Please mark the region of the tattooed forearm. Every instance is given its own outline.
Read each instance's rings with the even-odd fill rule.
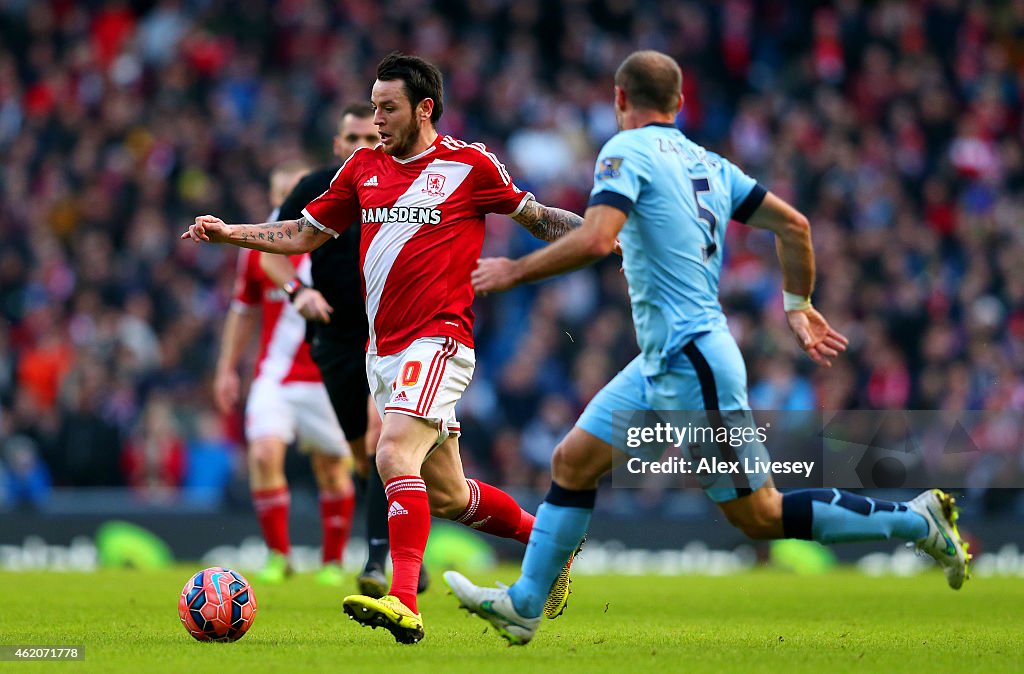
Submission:
[[[292,254],[311,251],[320,245],[328,237],[311,225],[306,218],[302,217],[297,220],[291,220],[260,224],[236,226],[236,232],[233,236],[238,245],[271,253]]]
[[[549,242],[554,241],[582,225],[583,218],[572,212],[540,204],[534,200],[530,200],[519,213],[513,218],[527,229],[536,238]]]
[[[257,225],[253,225],[243,229],[240,235],[242,242],[254,241],[258,240],[263,241],[274,242],[275,240],[292,239],[293,235],[293,225],[297,221],[280,221],[282,222],[266,223]],[[301,231],[301,225],[298,230]]]

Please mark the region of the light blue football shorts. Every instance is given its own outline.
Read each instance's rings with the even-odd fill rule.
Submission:
[[[742,428],[755,428],[747,397],[746,369],[738,346],[727,330],[700,334],[670,358],[666,372],[646,378],[641,371],[642,355],[635,358],[592,399],[577,422],[577,426],[629,455],[650,461],[661,459],[665,446],[627,447],[625,426],[631,416],[637,418],[636,412],[684,412],[672,415],[671,419],[692,418],[695,424],[715,429],[724,427],[736,436]],[[769,454],[763,443],[756,439],[739,443],[716,441],[697,442],[681,446],[682,455],[695,463],[701,459],[731,462],[750,460],[769,461]],[[747,474],[742,472],[716,475],[698,474],[697,478],[708,496],[715,502],[723,502],[747,495],[764,485],[768,478],[766,473]]]

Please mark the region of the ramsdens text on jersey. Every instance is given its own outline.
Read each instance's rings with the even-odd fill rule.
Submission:
[[[417,224],[440,224],[442,217],[440,209],[425,207],[380,207],[378,208],[365,208],[361,209],[363,223],[382,223],[397,222]]]

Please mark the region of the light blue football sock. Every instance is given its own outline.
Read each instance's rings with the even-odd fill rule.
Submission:
[[[831,543],[880,540],[895,538],[911,541],[918,541],[927,535],[928,525],[924,518],[903,503],[870,498],[835,489],[807,489],[788,493],[783,495],[783,524],[785,537],[812,540],[827,544]]]
[[[522,565],[522,575],[509,589],[509,594],[518,613],[524,617],[536,617],[540,615],[552,585],[567,561],[585,535],[590,521],[596,496],[596,490],[575,491],[563,489],[553,482],[551,490],[538,510]]]

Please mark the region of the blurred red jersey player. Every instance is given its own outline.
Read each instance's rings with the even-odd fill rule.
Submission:
[[[322,532],[322,566],[317,579],[324,584],[337,586],[343,582],[341,563],[343,550],[350,534],[354,504],[354,489],[349,471],[351,452],[305,340],[306,323],[284,293],[262,270],[258,252],[242,249],[238,258],[234,300],[226,318],[214,383],[216,404],[225,413],[238,401],[239,385],[237,366],[246,343],[255,330],[257,320],[262,317],[257,365],[246,404],[245,419],[251,495],[270,555],[258,578],[265,583],[280,583],[288,573],[290,495],[284,469],[286,446],[296,441],[300,451],[309,452],[319,492]],[[275,209],[307,167],[286,164],[271,173],[271,200]],[[309,280],[311,262],[308,254],[290,256],[298,277]]]

